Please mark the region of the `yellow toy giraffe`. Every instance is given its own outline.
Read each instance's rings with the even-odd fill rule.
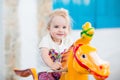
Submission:
[[[104,80],[109,76],[110,72],[110,67],[108,63],[109,62],[107,62],[103,60],[98,56],[96,51],[97,51],[95,47],[92,47],[90,44],[90,40],[91,42],[94,32],[94,28],[92,27],[90,22],[86,22],[82,27],[81,38],[80,38],[74,42],[72,46],[69,49],[69,50],[62,55],[62,61],[61,61],[63,68],[64,69],[59,71],[62,71],[66,70],[66,72],[62,72],[62,74],[60,80],[88,80],[88,75],[90,74],[94,76],[95,80]],[[29,69],[22,70],[16,69],[14,69],[14,72],[18,75],[22,77],[29,77],[27,76],[32,75],[34,80],[38,80],[38,76],[36,72],[35,68],[31,68]]]
[[[94,33],[94,29],[89,22],[86,22],[82,27],[81,38],[80,38],[74,42],[74,43],[71,47],[66,54],[67,55],[63,54],[63,56],[66,56],[65,60],[63,58],[63,62],[64,61],[67,61],[62,63],[64,68],[67,68],[67,72],[64,72],[62,75],[60,80],[88,80],[88,74],[92,74],[95,78],[97,80],[104,80],[109,76],[110,72],[110,70],[108,62],[104,61],[97,55],[96,50],[97,52],[96,48],[95,48],[90,45],[90,40],[91,42]]]

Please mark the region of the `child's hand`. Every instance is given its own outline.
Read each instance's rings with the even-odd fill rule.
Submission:
[[[52,66],[52,70],[55,70],[53,71],[58,70],[62,68],[62,66],[60,62],[54,62]]]

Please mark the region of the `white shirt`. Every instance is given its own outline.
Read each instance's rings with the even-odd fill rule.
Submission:
[[[63,39],[61,44],[59,45],[55,43],[54,42],[51,38],[52,37],[48,34],[44,37],[43,38],[40,43],[39,46],[39,48],[45,47],[49,49],[50,51],[52,49],[53,50],[60,55],[62,53],[66,50],[65,49],[67,50],[72,44],[73,43],[70,37],[65,37],[67,38]],[[46,71],[51,72],[52,71],[49,66],[46,65],[41,56],[41,53],[39,53],[39,55],[38,59],[39,57],[38,62],[39,60],[38,65],[38,69],[39,67],[38,72],[42,72]]]

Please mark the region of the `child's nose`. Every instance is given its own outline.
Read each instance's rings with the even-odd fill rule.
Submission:
[[[59,29],[60,33],[61,32],[65,30],[62,28]]]

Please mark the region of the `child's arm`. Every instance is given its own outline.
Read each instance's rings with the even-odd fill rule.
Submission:
[[[61,68],[61,63],[59,62],[53,62],[49,55],[49,50],[46,48],[41,48],[40,51],[41,51],[41,55],[44,61],[51,69],[56,70]]]

